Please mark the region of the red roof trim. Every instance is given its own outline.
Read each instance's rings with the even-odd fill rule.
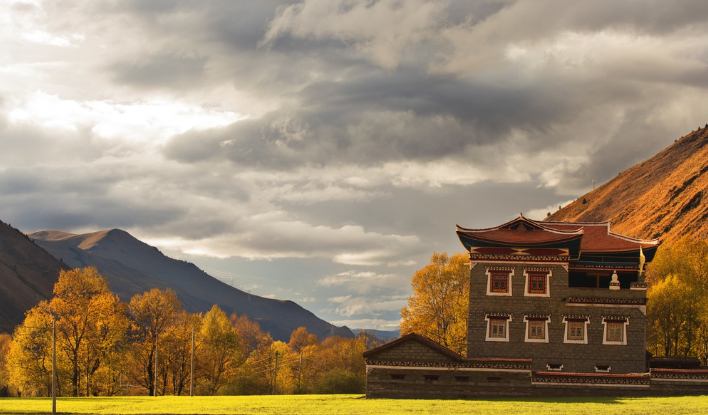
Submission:
[[[651,376],[648,374],[619,374],[597,373],[590,373],[568,372],[547,372],[544,371],[540,372],[533,372],[532,376],[557,377],[570,377],[593,378],[626,378],[639,379],[648,378]]]
[[[582,235],[582,226],[573,231],[567,230],[561,230],[550,228],[543,222],[534,221],[521,215],[519,217],[495,227],[475,229],[470,228],[466,228],[456,225],[456,230],[459,232],[469,232],[473,233],[482,232],[486,232],[508,228],[518,222],[522,222],[528,224],[533,227],[546,231],[559,234],[576,235]]]

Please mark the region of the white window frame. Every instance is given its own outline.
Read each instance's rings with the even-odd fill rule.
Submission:
[[[526,324],[525,335],[525,342],[536,343],[549,343],[548,325],[550,322],[550,316],[544,320],[533,318],[530,319],[525,315],[524,320]],[[542,321],[544,324],[544,339],[535,339],[529,337],[530,321]]]
[[[505,316],[494,316],[486,315],[485,319],[487,323],[485,338],[486,341],[497,342],[509,342],[509,333],[510,323],[512,319],[511,315]],[[505,320],[505,337],[490,337],[491,329],[491,320]]]
[[[564,317],[563,322],[565,326],[564,333],[564,338],[563,336],[564,343],[579,344],[588,344],[588,326],[590,321],[589,318],[584,320],[583,331],[583,340],[572,340],[568,338],[569,322],[577,322],[580,320],[576,318],[570,318]]]
[[[603,322],[602,320],[603,328],[603,345],[627,345],[627,327],[629,323],[629,318],[622,317],[622,318],[603,317]],[[622,329],[623,329],[622,337],[622,341],[611,341],[607,340],[607,338],[609,327],[608,323],[623,323]],[[618,320],[625,320],[623,322]]]
[[[503,268],[487,267],[485,273],[487,277],[487,287],[486,294],[489,296],[512,296],[513,279],[514,275],[514,268]],[[507,286],[508,288],[507,292],[492,292],[492,273],[508,273],[508,282]]]
[[[599,369],[597,365],[595,365],[594,370],[595,368],[595,372],[600,373],[610,373],[611,371],[611,366],[607,365],[607,369],[603,370],[604,369]]]
[[[524,296],[537,297],[550,297],[550,279],[552,275],[551,269],[545,269],[541,270],[530,268],[532,269],[524,269],[523,273],[525,282],[524,291]],[[530,274],[545,273],[545,293],[529,293],[530,278]]]

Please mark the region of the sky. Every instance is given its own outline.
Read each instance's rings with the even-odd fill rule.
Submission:
[[[78,234],[119,227],[175,258],[191,261],[218,279],[258,295],[293,300],[327,321],[353,328],[395,329],[411,291],[410,278],[436,252],[462,252],[454,227],[492,227],[522,214],[538,220],[633,165],[648,158],[708,121],[708,1],[577,1],[557,0],[516,1],[428,0],[183,1],[5,0],[0,3],[0,219],[27,233],[50,228]]]

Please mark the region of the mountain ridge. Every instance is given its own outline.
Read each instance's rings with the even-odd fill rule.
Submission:
[[[83,234],[74,234],[53,230],[46,230],[27,234],[56,258],[60,258],[72,267],[94,266],[108,279],[114,291],[124,301],[129,301],[131,296],[146,291],[154,286],[163,289],[168,287],[174,289],[187,310],[191,312],[206,312],[213,304],[217,304],[229,314],[235,311],[257,321],[278,340],[288,341],[292,331],[301,326],[307,327],[308,331],[322,338],[334,335],[353,337],[352,331],[345,327],[336,327],[317,317],[310,311],[289,300],[269,299],[241,291],[212,277],[192,263],[167,257],[155,247],[148,245],[119,228]]]

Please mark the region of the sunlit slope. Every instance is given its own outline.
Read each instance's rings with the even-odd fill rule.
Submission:
[[[620,173],[616,177],[594,190],[580,197],[572,203],[551,215],[547,220],[558,221],[610,221],[614,232],[638,238],[660,238],[664,240],[673,240],[687,234],[700,238],[708,238],[708,195],[705,191],[708,187],[708,128],[703,128],[685,136],[655,156]]]

